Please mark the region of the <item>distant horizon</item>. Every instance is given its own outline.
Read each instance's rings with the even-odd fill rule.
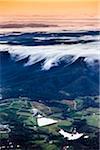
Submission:
[[[28,32],[33,31],[47,31],[54,30],[52,31],[71,30],[100,30],[100,19],[96,18],[83,18],[85,19],[77,18],[62,18],[60,15],[59,17],[53,16],[49,16],[48,18],[45,16],[40,16],[36,15],[38,16],[28,16],[30,17],[24,16],[17,16],[13,18],[6,17],[6,20],[1,22],[0,25],[0,33],[8,31],[7,32],[11,31],[10,32],[16,31],[27,32],[27,28],[28,30]]]
[[[92,27],[94,23],[98,25],[97,26],[100,26],[100,22],[99,7],[99,1],[97,0],[13,0],[0,0],[0,24],[6,23],[7,22],[11,22],[11,21],[20,23],[21,20],[24,24],[24,22],[39,23],[50,24],[57,25],[66,24],[66,21],[67,23],[69,18],[71,21],[76,20],[93,20],[92,23]],[[76,25],[76,29],[77,28],[80,26]],[[97,25],[94,25],[95,27]]]

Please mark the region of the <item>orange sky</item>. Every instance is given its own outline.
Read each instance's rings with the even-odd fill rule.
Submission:
[[[73,23],[69,24],[70,23],[66,20],[69,19],[75,20],[80,19],[84,21],[84,19],[93,19],[93,21],[88,23],[87,25],[94,27],[100,26],[100,21],[99,19],[99,23],[97,18],[100,18],[99,11],[100,0],[0,0],[0,23],[3,24],[6,22],[19,22],[23,21],[24,22],[30,21],[30,22],[34,21],[34,23],[39,23],[37,22],[43,23],[58,24],[56,25],[66,26],[66,22],[69,27]],[[74,25],[78,28],[81,24],[84,26],[84,24],[80,23],[78,23]],[[62,22],[61,20],[62,18]],[[45,16],[47,17],[44,17]],[[51,17],[52,16],[54,17]]]
[[[78,18],[82,16],[83,17],[93,16],[97,16],[97,8],[99,0],[0,0],[0,16],[5,15],[5,16],[8,15],[12,16],[17,15],[32,15],[36,14],[41,15],[70,15],[70,17],[78,17]]]

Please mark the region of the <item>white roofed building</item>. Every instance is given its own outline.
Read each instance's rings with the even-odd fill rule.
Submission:
[[[57,123],[59,121],[49,118],[47,118],[39,114],[37,117],[37,123],[39,127],[41,127],[51,125]]]
[[[63,134],[63,137],[68,139],[69,140],[76,140],[80,138],[85,134],[81,133],[77,133],[79,132],[73,133],[65,132],[62,128],[59,132],[62,136]]]

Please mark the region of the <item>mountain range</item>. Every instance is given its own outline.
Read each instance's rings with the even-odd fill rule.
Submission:
[[[41,70],[41,63],[45,62],[44,61],[44,60],[41,61],[31,65],[27,66],[23,65],[29,60],[29,57],[16,61],[13,59],[8,51],[1,51],[0,54],[1,66],[0,73],[1,79],[0,84],[1,90],[1,94],[4,98],[17,97],[21,96],[30,97],[34,100],[49,100],[56,99],[54,100],[68,99],[72,99],[81,96],[92,96],[99,95],[99,63],[96,59],[94,62],[94,65],[92,66],[88,64],[84,61],[86,57],[80,57],[75,61],[69,64],[68,65],[65,61],[61,60],[58,65],[53,67],[49,70]]]

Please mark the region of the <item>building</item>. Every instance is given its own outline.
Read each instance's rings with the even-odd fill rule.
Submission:
[[[72,133],[66,132],[62,129],[58,132],[63,136],[63,137],[68,139],[69,140],[76,140],[80,138],[84,135],[83,133],[73,132]]]
[[[39,127],[47,126],[50,125],[55,124],[59,121],[49,118],[43,117],[42,115],[38,115],[37,118],[37,123]]]

